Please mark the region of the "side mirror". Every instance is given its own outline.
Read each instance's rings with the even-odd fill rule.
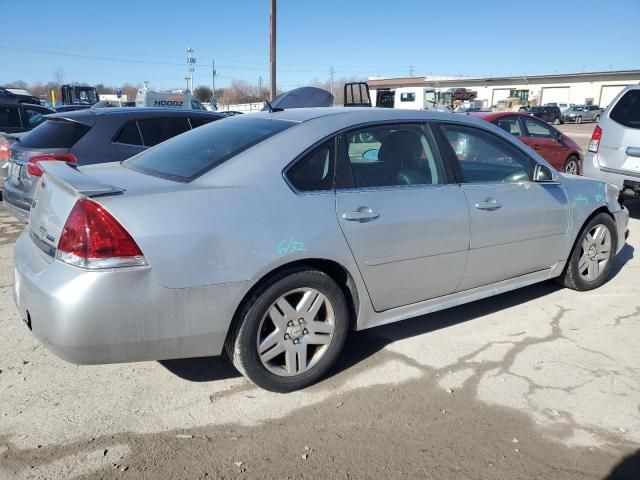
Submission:
[[[536,182],[550,182],[558,180],[557,173],[545,165],[541,164],[537,164],[534,169],[533,180]]]

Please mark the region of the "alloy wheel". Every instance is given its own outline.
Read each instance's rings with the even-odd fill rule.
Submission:
[[[611,233],[605,225],[597,224],[591,228],[585,237],[582,243],[578,268],[579,275],[588,281],[593,281],[597,279],[605,269],[610,259],[612,242]]]
[[[301,374],[312,368],[325,354],[334,337],[335,323],[334,307],[325,295],[313,288],[299,288],[288,292],[278,298],[270,307],[261,320],[257,336],[258,355],[263,366],[270,372],[276,375],[288,377]]]
[[[570,160],[569,160],[565,166],[564,170],[565,172],[570,174],[577,175],[579,174],[579,170],[578,163],[576,160],[572,159]]]

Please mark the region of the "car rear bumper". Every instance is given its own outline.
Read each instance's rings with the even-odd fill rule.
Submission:
[[[589,152],[585,156],[583,164],[584,172],[584,176],[592,178],[612,184],[620,189],[622,198],[637,198],[640,191],[640,174],[617,169],[604,167],[599,164],[597,154]]]
[[[3,192],[3,199],[6,209],[14,216],[22,222],[27,223],[29,219],[29,213],[32,201],[31,197],[26,197],[21,191],[17,189],[7,181],[3,182],[4,187]]]
[[[246,282],[180,289],[170,289],[160,285],[150,267],[125,268],[100,271],[88,271],[62,263],[49,257],[36,246],[25,230],[16,243],[14,255],[15,271],[14,299],[18,309],[36,337],[48,348],[61,358],[77,364],[111,363],[217,355],[221,353],[229,326],[236,306],[250,285]]]

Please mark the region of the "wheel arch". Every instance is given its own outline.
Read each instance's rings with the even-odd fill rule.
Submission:
[[[264,274],[245,294],[235,310],[227,334],[227,341],[234,332],[238,323],[242,321],[240,317],[240,313],[244,308],[246,303],[255,293],[259,289],[271,279],[283,272],[288,270],[303,269],[315,269],[323,272],[335,281],[340,287],[345,297],[349,313],[349,329],[352,330],[356,328],[358,314],[360,306],[360,299],[356,284],[351,274],[346,267],[335,261],[323,258],[308,258],[304,259],[300,259],[280,265]]]
[[[600,206],[591,213],[582,223],[573,242],[568,254],[567,259],[567,265],[570,258],[580,238],[580,235],[587,224],[596,216],[601,213],[607,214],[615,224],[615,218],[612,213],[607,206]],[[565,264],[565,269],[567,268]]]

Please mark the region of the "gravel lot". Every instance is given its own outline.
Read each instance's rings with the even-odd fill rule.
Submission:
[[[629,243],[617,257],[614,278],[601,288],[584,294],[562,289],[549,282],[457,308],[352,335],[339,365],[325,381],[304,391],[283,396],[259,390],[238,375],[225,360],[216,358],[101,366],[75,366],[59,360],[38,343],[20,319],[12,302],[12,246],[21,226],[0,209],[0,478],[185,478],[384,478],[563,479],[640,478],[640,276],[640,263],[634,252],[640,245],[640,202],[628,203],[632,214]],[[560,126],[582,144],[588,142],[594,125]]]

